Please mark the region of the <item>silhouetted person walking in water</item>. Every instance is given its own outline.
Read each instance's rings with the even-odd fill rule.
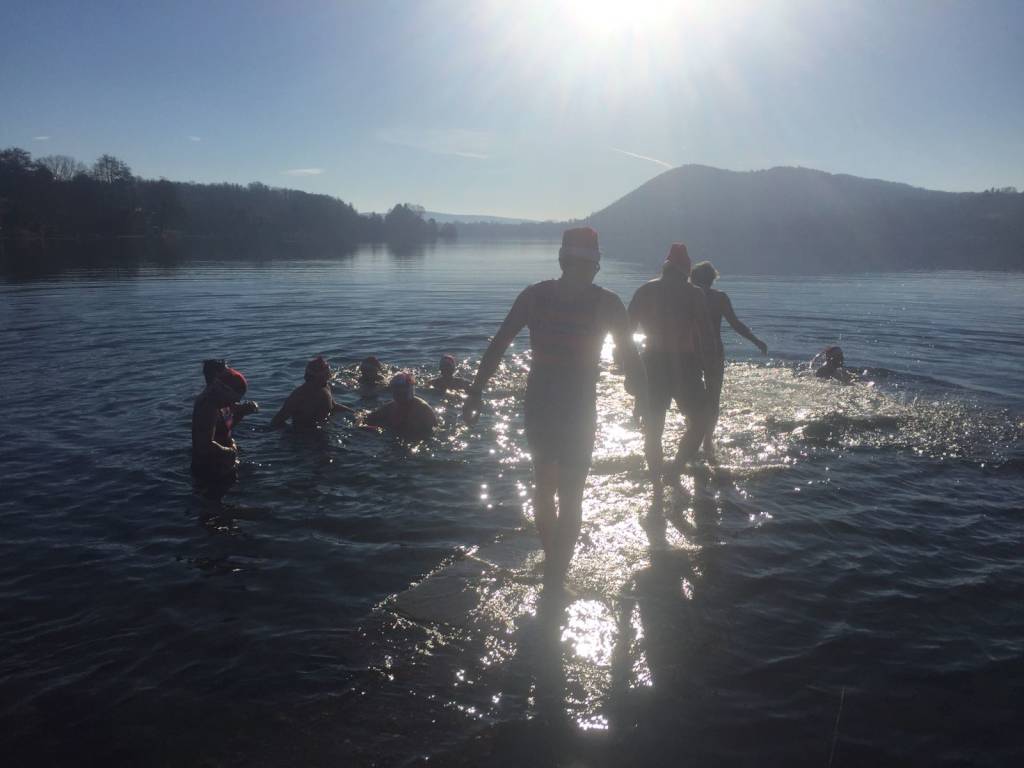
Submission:
[[[634,327],[640,327],[647,336],[644,358],[649,387],[641,399],[646,399],[645,452],[657,502],[661,500],[664,482],[678,487],[683,466],[694,457],[707,430],[709,419],[708,399],[702,374],[712,366],[714,346],[704,291],[689,282],[691,262],[686,248],[682,243],[673,243],[663,266],[662,276],[646,283],[637,290],[629,306],[629,316]],[[674,461],[666,466],[663,461],[662,439],[666,413],[673,399],[686,419],[686,426]]]
[[[703,443],[705,453],[710,461],[715,462],[715,452],[713,438],[720,412],[720,400],[724,377],[724,347],[721,335],[721,321],[723,317],[736,332],[753,343],[763,354],[767,354],[767,345],[754,334],[736,315],[731,302],[727,294],[711,287],[720,274],[709,261],[703,261],[694,266],[691,271],[691,282],[704,290],[709,314],[711,328],[715,346],[710,368],[705,371],[705,380],[708,392],[710,412],[710,420]]]
[[[592,457],[596,426],[596,389],[602,344],[609,331],[613,336],[626,371],[626,391],[635,394],[646,390],[646,376],[631,336],[627,314],[617,295],[593,284],[600,258],[597,233],[591,228],[566,229],[559,254],[562,277],[533,284],[522,291],[484,354],[464,407],[464,419],[474,424],[481,408],[481,395],[510,343],[524,327],[529,327],[532,358],[526,390],[525,423],[527,440],[533,458],[535,521],[545,554],[544,577],[546,585],[563,585],[581,527],[583,492]]]

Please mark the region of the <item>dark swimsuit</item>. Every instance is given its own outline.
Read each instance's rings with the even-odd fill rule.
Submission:
[[[558,280],[548,280],[532,286],[533,300],[528,321],[532,354],[525,401],[525,422],[527,441],[535,460],[584,467],[590,466],[596,429],[596,384],[599,374],[600,351],[604,340],[604,332],[599,326],[599,308],[605,290],[592,285],[573,301],[556,295]]]

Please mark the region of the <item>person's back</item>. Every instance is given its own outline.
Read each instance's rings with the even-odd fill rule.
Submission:
[[[412,374],[403,372],[395,375],[392,379],[390,386],[394,400],[366,416],[364,422],[367,426],[388,428],[399,436],[407,439],[418,440],[430,437],[437,423],[436,415],[430,405],[420,398],[415,396],[415,379]]]
[[[599,376],[601,350],[606,334],[611,333],[625,365],[627,392],[647,388],[643,367],[633,343],[625,310],[617,295],[592,283],[601,266],[597,232],[588,227],[565,230],[558,259],[563,276],[530,285],[521,292],[485,352],[464,407],[464,420],[474,424],[480,409],[483,389],[497,370],[505,350],[524,327],[529,329],[532,354],[526,389],[524,416],[526,436],[534,471],[534,520],[545,552],[544,577],[546,586],[562,586],[580,531],[584,487],[591,463],[596,427],[596,383]]]
[[[723,317],[737,333],[752,342],[763,354],[767,354],[767,345],[761,340],[737,317],[729,297],[726,293],[711,287],[713,282],[720,276],[710,261],[703,261],[694,266],[691,271],[691,281],[704,291],[712,338],[714,344],[710,364],[705,370],[705,381],[708,392],[711,412],[709,425],[704,441],[704,448],[708,459],[712,462],[716,460],[713,436],[719,418],[721,393],[724,381],[724,348],[721,332],[721,322]]]
[[[304,372],[305,381],[292,392],[271,422],[271,427],[276,429],[285,425],[290,418],[296,428],[311,428],[327,420],[335,409],[352,410],[335,402],[330,386],[331,371],[328,363],[321,355],[309,361]]]
[[[678,487],[681,467],[695,455],[706,432],[709,420],[709,408],[704,376],[713,364],[715,349],[704,291],[689,282],[690,259],[684,243],[673,243],[662,267],[662,276],[642,285],[635,293],[627,309],[633,326],[642,329],[647,338],[643,357],[648,377],[647,406],[648,418],[645,431],[645,453],[657,500],[661,494],[663,479]],[[666,467],[663,461],[662,437],[667,412],[674,400],[686,419],[686,427],[673,462]]]

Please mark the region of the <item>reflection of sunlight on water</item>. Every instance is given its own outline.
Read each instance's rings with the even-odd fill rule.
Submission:
[[[518,353],[495,375],[480,439],[456,432],[472,446],[494,451],[496,470],[476,485],[479,504],[489,509],[498,500],[522,509],[522,529],[489,551],[486,545],[468,559],[490,564],[468,571],[478,602],[458,629],[440,627],[425,652],[432,655],[449,646],[462,663],[462,676],[438,694],[467,715],[498,720],[536,715],[537,699],[510,682],[505,669],[525,664],[527,676],[551,673],[543,664],[560,663],[564,684],[559,707],[579,729],[608,729],[606,709],[615,685],[636,689],[655,685],[641,608],[640,574],[652,572],[652,551],[692,558],[689,572],[665,583],[668,605],[645,606],[645,611],[691,610],[706,598],[711,579],[695,563],[741,535],[762,536],[774,518],[745,487],[761,473],[787,471],[814,455],[837,456],[860,446],[908,444],[914,450],[951,452],[952,436],[961,435],[961,452],[969,449],[964,435],[972,430],[976,444],[991,436],[1008,441],[997,425],[957,422],[962,412],[949,404],[903,403],[876,387],[840,386],[778,366],[733,362],[727,369],[717,436],[719,469],[682,476],[683,490],[657,543],[645,528],[654,501],[643,458],[643,437],[632,417],[633,399],[624,392],[622,375],[612,367],[612,345],[607,339],[602,351],[603,369],[598,382],[598,425],[592,470],[585,489],[583,523],[567,582],[577,597],[564,611],[556,649],[540,653],[529,644],[531,622],[539,620],[541,553],[533,529],[532,479],[522,421],[526,355]],[[683,421],[674,410],[667,418],[664,443],[668,456],[681,436]],[[827,464],[822,477],[805,483],[813,488],[830,483]],[[471,663],[462,648],[475,648]],[[696,642],[688,636],[679,636],[679,643]]]

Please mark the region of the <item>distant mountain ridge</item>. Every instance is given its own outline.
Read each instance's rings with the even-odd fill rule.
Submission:
[[[695,261],[709,259],[726,271],[752,273],[820,273],[950,268],[1024,270],[1024,192],[953,193],[927,190],[900,183],[875,180],[796,167],[778,167],[760,171],[734,172],[701,165],[688,165],[666,171],[585,220],[599,231],[604,250],[612,256],[635,261],[654,261],[662,257],[672,241],[686,242]]]
[[[426,219],[433,218],[438,224],[447,223],[484,223],[507,224],[513,225],[525,223],[533,223],[535,220],[528,219],[482,214],[456,214],[428,211],[424,211],[422,215]]]

